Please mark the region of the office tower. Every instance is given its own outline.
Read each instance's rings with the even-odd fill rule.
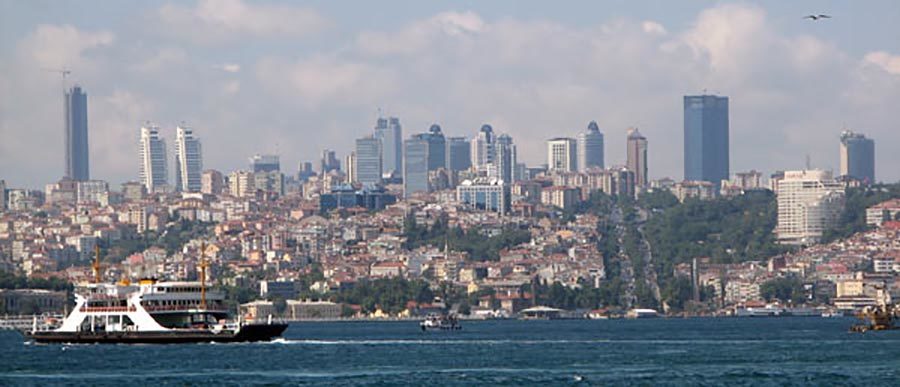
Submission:
[[[833,178],[831,172],[819,170],[802,170],[800,171],[785,171],[783,178],[775,181],[775,189],[778,212],[778,218],[775,232],[779,241],[788,244],[807,244],[819,242],[824,232],[835,224],[842,210],[844,202],[844,189],[842,184]]]
[[[408,197],[415,192],[428,192],[428,170],[429,152],[430,148],[429,141],[426,137],[415,136],[404,141],[403,179],[404,193],[404,197]]]
[[[89,165],[88,129],[87,108],[87,97],[80,86],[76,85],[64,93],[65,123],[65,177],[78,181],[90,180]]]
[[[639,132],[637,128],[629,128],[627,136],[627,163],[626,167],[634,173],[636,187],[641,188],[647,187],[648,181],[648,170],[647,153],[648,147],[646,138]]]
[[[382,176],[383,172],[382,161],[382,141],[374,136],[368,136],[356,140],[356,148],[355,152],[356,158],[356,182],[373,185],[382,183]]]
[[[216,170],[207,170],[202,172],[201,181],[201,188],[200,192],[204,194],[219,195],[223,193],[224,185],[224,175],[220,172]]]
[[[175,153],[175,189],[185,192],[199,192],[201,188],[202,162],[202,157],[201,144],[198,138],[194,137],[192,128],[177,126],[176,130]]]
[[[387,119],[383,118],[378,118],[374,131],[374,137],[381,141],[382,157],[382,170],[383,174],[391,175],[401,173],[402,169],[402,128],[397,117],[391,117]]]
[[[471,139],[471,145],[470,149],[471,157],[471,165],[481,169],[493,161],[495,137],[491,126],[485,123],[481,128],[475,138]]]
[[[446,163],[447,168],[454,171],[459,171],[468,170],[471,166],[471,147],[466,137],[450,137],[445,140],[447,140],[447,149],[446,154],[447,158]]]
[[[428,132],[414,135],[413,137],[427,141],[428,145],[428,153],[427,168],[429,172],[446,166],[446,149],[447,147],[445,138],[439,125],[435,124],[430,127]]]
[[[254,173],[261,172],[273,172],[280,171],[280,159],[278,155],[263,155],[257,154],[249,158],[250,164],[250,171]]]
[[[691,181],[706,181],[718,184],[723,180],[729,180],[729,135],[728,98],[712,95],[684,96],[684,179]]]
[[[356,156],[355,151],[351,151],[349,155],[347,156],[345,161],[346,169],[346,183],[352,183],[357,181],[357,175],[356,173],[357,169]]]
[[[579,171],[585,171],[590,167],[604,168],[604,137],[595,121],[591,121],[588,126],[586,131],[578,134],[577,139],[577,165]]]
[[[164,192],[168,190],[167,173],[167,166],[166,147],[165,140],[159,136],[159,128],[149,123],[141,128],[140,149],[141,164],[140,173],[140,178],[148,193]]]
[[[840,141],[840,172],[841,176],[849,177],[871,184],[875,183],[875,145],[872,139],[866,138],[864,134],[856,133],[848,130],[841,133]]]
[[[493,150],[494,154],[492,158],[492,162],[488,165],[488,177],[496,178],[501,180],[507,184],[511,184],[516,181],[515,168],[517,161],[516,148],[511,137],[505,133],[496,137]]]
[[[501,182],[495,179],[487,179],[481,178],[473,180],[464,180],[457,188],[457,202],[471,209],[480,211],[495,212],[502,215],[508,213],[510,208],[511,195],[510,185]]]
[[[7,189],[5,180],[0,180],[0,211],[4,211],[7,207]]]
[[[548,169],[551,171],[573,172],[577,170],[576,151],[576,140],[571,138],[554,138],[547,141],[548,149]]]
[[[316,173],[313,168],[313,162],[301,162],[299,166],[297,176],[298,180],[303,182],[307,181],[312,177],[316,175]]]
[[[326,174],[334,170],[340,170],[341,166],[339,161],[336,156],[335,151],[326,149],[322,153],[322,157],[320,161],[320,168],[319,170],[321,174]]]

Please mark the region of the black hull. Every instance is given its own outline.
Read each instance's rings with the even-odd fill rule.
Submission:
[[[243,326],[237,334],[230,332],[222,332],[217,334],[206,330],[178,330],[159,332],[101,332],[97,333],[85,332],[55,332],[51,331],[45,332],[25,332],[26,337],[38,343],[104,344],[166,344],[189,343],[202,343],[217,342],[221,343],[269,341],[281,335],[289,325],[285,324],[253,324]]]

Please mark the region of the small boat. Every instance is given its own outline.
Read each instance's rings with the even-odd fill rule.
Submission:
[[[458,330],[462,329],[458,319],[455,315],[451,314],[437,315],[439,314],[429,314],[420,324],[421,331],[440,330]]]

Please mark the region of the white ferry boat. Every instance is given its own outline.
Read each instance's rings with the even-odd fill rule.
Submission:
[[[170,343],[267,341],[281,335],[288,325],[281,323],[273,323],[270,315],[266,323],[249,323],[238,320],[229,320],[229,314],[224,304],[224,293],[217,291],[207,291],[203,282],[158,282],[154,280],[141,280],[138,285],[124,283],[114,284],[92,284],[79,288],[75,295],[76,303],[74,308],[57,329],[39,330],[36,323],[33,328],[25,333],[26,338],[42,343]]]

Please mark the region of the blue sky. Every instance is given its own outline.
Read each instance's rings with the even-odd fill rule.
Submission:
[[[878,179],[898,181],[900,157],[888,150],[900,143],[897,106],[900,88],[900,4],[892,1],[843,2],[823,1],[714,2],[706,1],[586,1],[560,2],[516,1],[260,2],[225,0],[213,2],[39,1],[0,1],[0,90],[0,164],[0,177],[13,186],[39,187],[60,177],[62,170],[62,108],[59,76],[39,69],[68,66],[89,95],[92,176],[116,183],[138,178],[137,135],[141,122],[151,120],[161,126],[171,149],[175,125],[185,120],[203,140],[205,167],[228,171],[246,167],[246,158],[259,151],[281,153],[283,170],[294,171],[299,161],[314,160],[324,147],[345,155],[356,138],[371,130],[378,107],[400,118],[406,135],[426,130],[435,121],[450,135],[471,135],[485,122],[513,136],[519,148],[519,159],[533,165],[545,162],[544,139],[575,134],[595,119],[606,136],[607,165],[622,164],[626,127],[637,125],[650,141],[650,177],[682,177],[681,96],[706,89],[731,97],[731,172],[754,169],[766,172],[802,167],[807,153],[817,167],[837,169],[837,138],[843,126],[875,137]],[[807,13],[829,13],[835,18],[817,22],[800,19]]]

